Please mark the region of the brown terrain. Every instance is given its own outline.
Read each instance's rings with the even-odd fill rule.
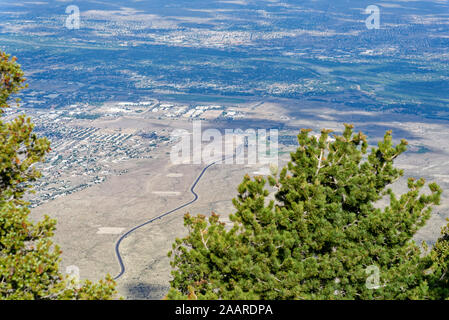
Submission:
[[[83,190],[48,202],[32,210],[33,218],[38,219],[45,213],[58,220],[55,240],[63,249],[62,271],[69,265],[79,266],[81,277],[96,280],[108,273],[115,276],[120,270],[115,254],[114,247],[119,236],[131,228],[193,199],[189,189],[205,165],[171,165],[168,153],[171,148],[170,144],[155,150],[152,159],[129,160],[116,165],[128,170],[125,174],[109,177],[106,181]],[[319,104],[307,107],[299,107],[297,102],[279,100],[243,107],[250,115],[244,119],[230,123],[217,123],[204,121],[205,126],[222,128],[243,127],[257,128],[271,123],[282,123],[284,131],[293,134],[303,127],[310,127],[318,133],[320,128],[329,128],[341,131],[343,122],[355,124],[355,130],[361,130],[368,136],[372,144],[381,138],[387,129],[393,129],[394,138],[398,140],[405,138],[410,142],[410,150],[398,159],[397,165],[405,170],[405,176],[423,177],[428,181],[436,181],[447,191],[449,184],[449,122],[434,122],[412,116],[393,114],[331,109]],[[244,174],[257,172],[264,166],[232,165],[213,165],[207,170],[195,189],[199,197],[198,201],[188,207],[138,229],[123,240],[120,249],[126,268],[125,274],[117,281],[120,294],[126,298],[139,299],[161,299],[168,290],[171,269],[167,255],[175,238],[186,235],[182,217],[186,212],[208,215],[213,211],[221,215],[225,221],[233,210],[231,199],[237,195],[236,189]],[[440,229],[449,215],[449,203],[444,192],[442,203],[433,213],[429,222],[416,236],[417,240],[431,243],[438,237]],[[129,127],[148,126],[150,121],[124,117],[112,121],[96,120],[98,126],[125,129]],[[168,130],[181,127],[189,129],[191,123],[184,121],[151,120],[151,125],[164,127]],[[401,192],[405,190],[405,177],[394,185],[394,189]],[[285,164],[289,153],[283,153],[280,157],[280,165]]]

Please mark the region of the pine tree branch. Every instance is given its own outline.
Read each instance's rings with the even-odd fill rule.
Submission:
[[[322,158],[324,153],[324,149],[321,149],[320,155],[318,160],[319,160],[317,168],[315,175],[316,176],[318,175],[319,171],[322,167],[321,166]]]
[[[207,240],[206,242],[203,236],[203,233],[204,229],[201,233],[200,231],[201,237],[201,239],[203,244],[208,251],[209,249],[207,245]]]

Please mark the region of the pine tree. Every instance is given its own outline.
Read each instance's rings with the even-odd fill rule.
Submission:
[[[29,117],[21,115],[10,121],[6,122],[0,121],[0,299],[109,299],[115,296],[115,284],[109,276],[97,283],[92,283],[88,281],[78,284],[59,271],[60,256],[61,252],[59,247],[53,244],[51,239],[55,230],[56,222],[47,216],[42,221],[32,222],[29,218],[30,211],[27,202],[23,200],[24,193],[32,191],[31,183],[41,177],[41,173],[35,168],[35,164],[43,161],[45,156],[50,150],[50,142],[45,138],[38,138],[33,131],[34,126]],[[26,87],[24,74],[14,58],[0,51],[0,115],[4,113],[4,109],[8,108],[11,95]]]
[[[176,240],[170,253],[173,279],[167,299],[186,299],[194,297],[200,299],[444,299],[449,297],[449,227],[444,228],[442,236],[431,250],[425,244],[418,246],[412,238],[429,218],[433,206],[439,204],[442,189],[435,183],[428,184],[429,191],[423,193],[424,179],[408,179],[408,191],[398,197],[389,186],[403,176],[403,171],[392,166],[395,159],[408,148],[405,140],[393,145],[392,132],[388,131],[378,145],[369,151],[367,137],[360,132],[354,134],[352,125],[346,125],[343,134],[330,136],[331,130],[322,130],[319,138],[310,134],[311,129],[302,129],[298,136],[299,146],[286,167],[268,177],[268,182],[275,194],[275,200],[268,201],[269,193],[266,180],[259,176],[251,178],[247,174],[238,188],[238,196],[233,201],[236,212],[229,216],[234,226],[228,229],[215,213],[209,217],[185,215],[184,222],[189,234],[184,238]],[[377,203],[384,198],[390,202],[383,208]]]

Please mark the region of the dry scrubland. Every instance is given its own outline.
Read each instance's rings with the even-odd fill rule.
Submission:
[[[47,213],[58,220],[56,239],[63,249],[62,266],[75,265],[80,268],[82,278],[99,279],[106,273],[116,275],[120,270],[113,250],[120,233],[192,199],[190,186],[205,165],[171,165],[169,158],[170,144],[154,150],[153,159],[136,159],[116,164],[118,170],[127,169],[128,173],[118,176],[111,176],[104,182],[75,193],[53,200],[33,209],[32,214],[35,219]],[[395,164],[405,170],[405,177],[393,186],[398,191],[404,191],[406,176],[424,177],[428,181],[436,181],[445,191],[449,188],[449,122],[428,120],[408,115],[359,111],[347,109],[330,109],[325,102],[312,104],[280,99],[240,106],[248,115],[244,120],[228,123],[203,121],[203,127],[229,128],[238,127],[245,129],[269,127],[273,124],[281,125],[284,133],[295,134],[300,128],[308,127],[318,130],[323,127],[341,131],[343,122],[355,124],[355,130],[363,130],[373,144],[380,139],[386,130],[393,129],[393,136],[398,141],[404,137],[410,142],[410,150],[399,158]],[[161,299],[167,291],[170,274],[168,252],[174,239],[185,234],[182,217],[185,212],[208,214],[213,211],[226,218],[232,211],[231,199],[236,195],[236,188],[245,173],[255,174],[264,166],[230,165],[215,165],[208,170],[196,188],[200,199],[191,206],[137,230],[122,242],[121,251],[127,271],[118,281],[119,293],[127,298],[142,299]],[[188,121],[162,121],[123,117],[115,120],[95,120],[89,124],[114,129],[127,129],[139,126],[161,126],[167,129],[178,128],[192,128]],[[438,236],[441,228],[449,214],[447,196],[444,192],[442,204],[435,209],[429,222],[416,236],[417,240],[432,243]],[[285,164],[289,154],[283,153],[280,157],[280,165]],[[284,151],[293,149],[287,146]]]

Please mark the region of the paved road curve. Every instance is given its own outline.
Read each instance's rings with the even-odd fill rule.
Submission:
[[[162,214],[130,229],[119,238],[115,246],[115,252],[121,269],[118,275],[113,279],[115,280],[119,278],[124,274],[126,269],[121,256],[120,251],[120,245],[123,240],[132,233],[142,227],[164,217],[192,204],[197,201],[198,197],[197,193],[194,190],[196,186],[205,173],[210,167],[219,162],[221,162],[225,159],[222,160],[218,160],[206,166],[201,172],[197,178],[194,182],[189,191],[194,195],[194,199],[176,208]]]

